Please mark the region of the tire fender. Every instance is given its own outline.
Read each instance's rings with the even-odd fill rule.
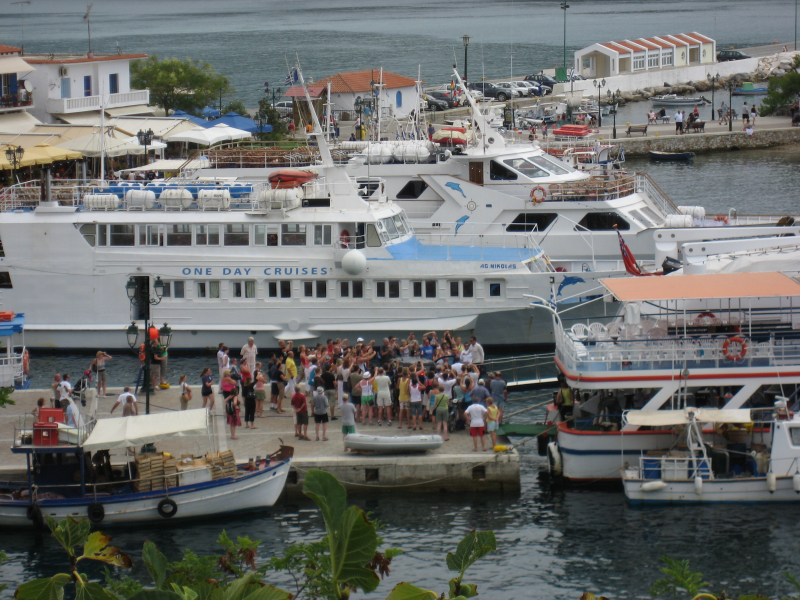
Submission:
[[[177,504],[170,498],[163,498],[159,503],[157,507],[158,512],[161,517],[165,518],[169,518],[174,517],[178,510]]]

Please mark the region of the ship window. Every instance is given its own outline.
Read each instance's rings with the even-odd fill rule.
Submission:
[[[493,283],[489,282],[489,297],[502,297],[502,283]]]
[[[398,215],[394,215],[393,220],[400,236],[405,235],[409,232],[400,214],[396,214]]]
[[[93,247],[95,246],[97,225],[92,223],[90,224],[85,224],[80,226],[80,232],[83,236],[89,245]]]
[[[592,212],[586,214],[579,223],[579,225],[591,231],[630,230],[630,224],[616,213],[610,212]],[[577,226],[575,230],[581,230]]]
[[[219,225],[196,225],[195,240],[195,244],[199,246],[214,245],[219,245]]]
[[[159,231],[159,225],[139,225],[139,246],[160,246]]]
[[[107,246],[107,225],[98,225],[98,246]]]
[[[356,281],[344,281],[340,282],[340,296],[343,298],[353,297],[354,299],[359,298],[363,298],[363,281],[358,280]]]
[[[197,297],[200,298],[206,298],[207,294],[207,287],[206,282],[198,282],[197,287]]]
[[[450,290],[450,298],[456,298],[460,297],[469,298],[474,297],[474,284],[473,280],[462,280],[464,281],[455,280],[449,282]]]
[[[429,185],[421,180],[411,180],[404,185],[402,189],[398,192],[397,197],[399,199],[415,199],[419,198]]]
[[[416,281],[412,282],[413,293],[413,297],[418,298],[423,297],[423,289],[425,298],[436,298],[436,280],[428,280],[426,281]]]
[[[169,282],[163,282],[163,289],[162,296],[163,298],[167,298],[171,297],[171,283]]]
[[[187,224],[180,224],[176,225],[167,226],[167,246],[191,246],[191,226]]]
[[[10,276],[10,272],[0,272],[0,289],[12,289],[13,287]]]
[[[318,280],[316,281],[308,281],[304,282],[304,296],[306,297],[327,298],[327,280]]]
[[[229,246],[249,246],[249,226],[245,224],[227,224],[225,227],[225,232],[224,245]]]
[[[540,166],[541,166],[557,175],[568,174],[576,171],[572,168],[556,159],[549,156],[532,156],[527,158],[528,160]]]
[[[110,246],[135,246],[135,225],[110,225]]]
[[[176,299],[183,299],[185,296],[185,281],[173,281],[173,297]]]
[[[208,282],[198,282],[197,287],[197,298],[207,298],[218,299],[220,296],[220,281],[210,281]]]
[[[376,295],[380,298],[400,298],[400,285],[398,280],[391,280],[389,281],[380,281],[376,282]]]
[[[521,213],[506,227],[506,231],[511,232],[526,232],[537,231],[541,232],[545,230],[554,222],[557,217],[557,213],[536,213]]]
[[[283,224],[281,227],[281,245],[286,246],[306,246],[306,225],[292,224]]]
[[[381,241],[375,225],[371,223],[366,226],[367,234],[366,239],[368,247],[381,247]]]
[[[501,164],[494,161],[490,161],[490,180],[512,181],[518,179],[518,175]]]
[[[791,440],[792,445],[796,446],[800,446],[800,427],[790,427],[789,429]]]
[[[314,225],[314,246],[330,246],[332,242],[332,225]]]
[[[237,281],[232,282],[232,298],[255,298],[255,281],[249,280],[241,282]]]
[[[534,164],[523,158],[516,158],[512,159],[508,159],[502,162],[518,171],[529,178],[539,178],[551,176],[551,173],[537,165]]]
[[[277,226],[255,225],[254,236],[254,244],[257,245],[278,246],[278,230]]]
[[[280,281],[268,281],[268,297],[273,298],[281,297],[282,298],[291,298],[291,281],[285,280]]]

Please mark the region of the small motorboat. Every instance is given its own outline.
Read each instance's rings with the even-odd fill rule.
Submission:
[[[710,104],[710,101],[703,97],[684,97],[673,94],[667,94],[659,96],[655,96],[651,98],[651,102],[655,105],[668,106],[689,106]]]
[[[652,160],[661,161],[688,161],[696,155],[692,152],[671,152],[653,151],[649,151],[649,155]]]
[[[344,446],[352,450],[356,450],[389,453],[401,453],[424,452],[440,448],[443,444],[443,438],[438,435],[384,436],[356,433],[347,435],[344,440]]]
[[[743,82],[742,87],[740,88],[735,88],[732,93],[732,95],[742,96],[755,95],[766,95],[768,91],[768,87],[760,87],[756,88],[752,82]]]

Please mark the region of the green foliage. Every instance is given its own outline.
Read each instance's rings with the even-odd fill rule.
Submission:
[[[425,590],[406,582],[401,582],[393,588],[386,600],[436,600],[438,597],[436,593],[429,590]]]
[[[145,541],[143,548],[142,559],[149,573],[155,584],[156,589],[160,590],[164,589],[164,585],[167,574],[168,563],[166,558],[162,553],[158,551],[155,545],[149,541]]]
[[[686,592],[689,597],[693,598],[699,594],[701,588],[710,585],[706,582],[703,582],[701,573],[689,570],[689,560],[678,560],[670,558],[662,555],[661,559],[667,566],[659,570],[666,576],[653,583],[650,592],[653,597],[659,596],[665,593],[670,593],[674,596],[677,596],[679,591]]]
[[[242,116],[248,117],[247,109],[243,101],[239,99],[236,99],[225,104],[221,111],[223,115],[227,114],[230,112],[234,112]]]
[[[257,115],[259,116],[272,126],[272,132],[263,136],[272,139],[278,139],[287,133],[287,125],[276,109],[272,105],[270,98],[265,96],[260,99]]]
[[[475,597],[478,593],[475,584],[466,584],[462,582],[465,571],[475,562],[487,554],[496,550],[496,539],[493,531],[479,532],[473,530],[465,536],[459,544],[455,553],[447,553],[446,562],[449,570],[458,572],[458,576],[449,581],[449,587],[450,597],[462,596],[466,598]]]
[[[1,565],[7,561],[7,556],[4,552],[0,551],[0,565]],[[2,592],[7,588],[7,584],[0,584],[0,592]]]
[[[760,116],[766,116],[774,113],[778,108],[789,105],[800,99],[800,74],[795,69],[800,68],[800,55],[794,57],[793,64],[793,69],[784,75],[770,79],[768,83],[768,90],[767,95],[762,102],[759,110]]]
[[[104,577],[104,583],[107,589],[113,594],[119,598],[129,598],[141,590],[143,586],[138,581],[129,576],[125,576],[117,579],[108,567],[104,567],[103,573]]]
[[[3,407],[11,405],[15,405],[15,401],[9,396],[13,393],[14,389],[13,387],[8,387],[6,388],[0,388],[0,407]]]
[[[197,115],[201,109],[209,105],[214,105],[221,94],[231,93],[231,89],[228,79],[216,73],[209,64],[189,59],[184,61],[174,58],[161,59],[154,55],[144,60],[133,61],[130,67],[132,88],[149,88],[151,103],[161,106],[168,115],[171,110],[182,110]]]

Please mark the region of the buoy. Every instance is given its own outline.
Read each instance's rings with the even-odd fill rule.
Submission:
[[[800,494],[800,473],[796,473],[793,477],[793,487],[796,493]]]
[[[508,447],[504,445],[498,444],[493,447],[494,452],[504,452],[508,450]]]
[[[701,476],[696,476],[694,480],[694,484],[695,492],[698,496],[702,495],[703,487],[703,480]]]
[[[767,488],[770,493],[774,493],[777,488],[777,478],[775,472],[771,472],[767,474]]]
[[[170,389],[170,384],[166,383],[161,383],[157,386],[161,389]]]
[[[663,481],[660,480],[656,481],[652,481],[642,484],[640,489],[644,492],[652,492],[659,491],[667,487],[667,484]]]
[[[561,476],[563,471],[561,455],[557,442],[554,441],[549,443],[547,447],[548,459],[548,464],[551,475],[557,476]]]

